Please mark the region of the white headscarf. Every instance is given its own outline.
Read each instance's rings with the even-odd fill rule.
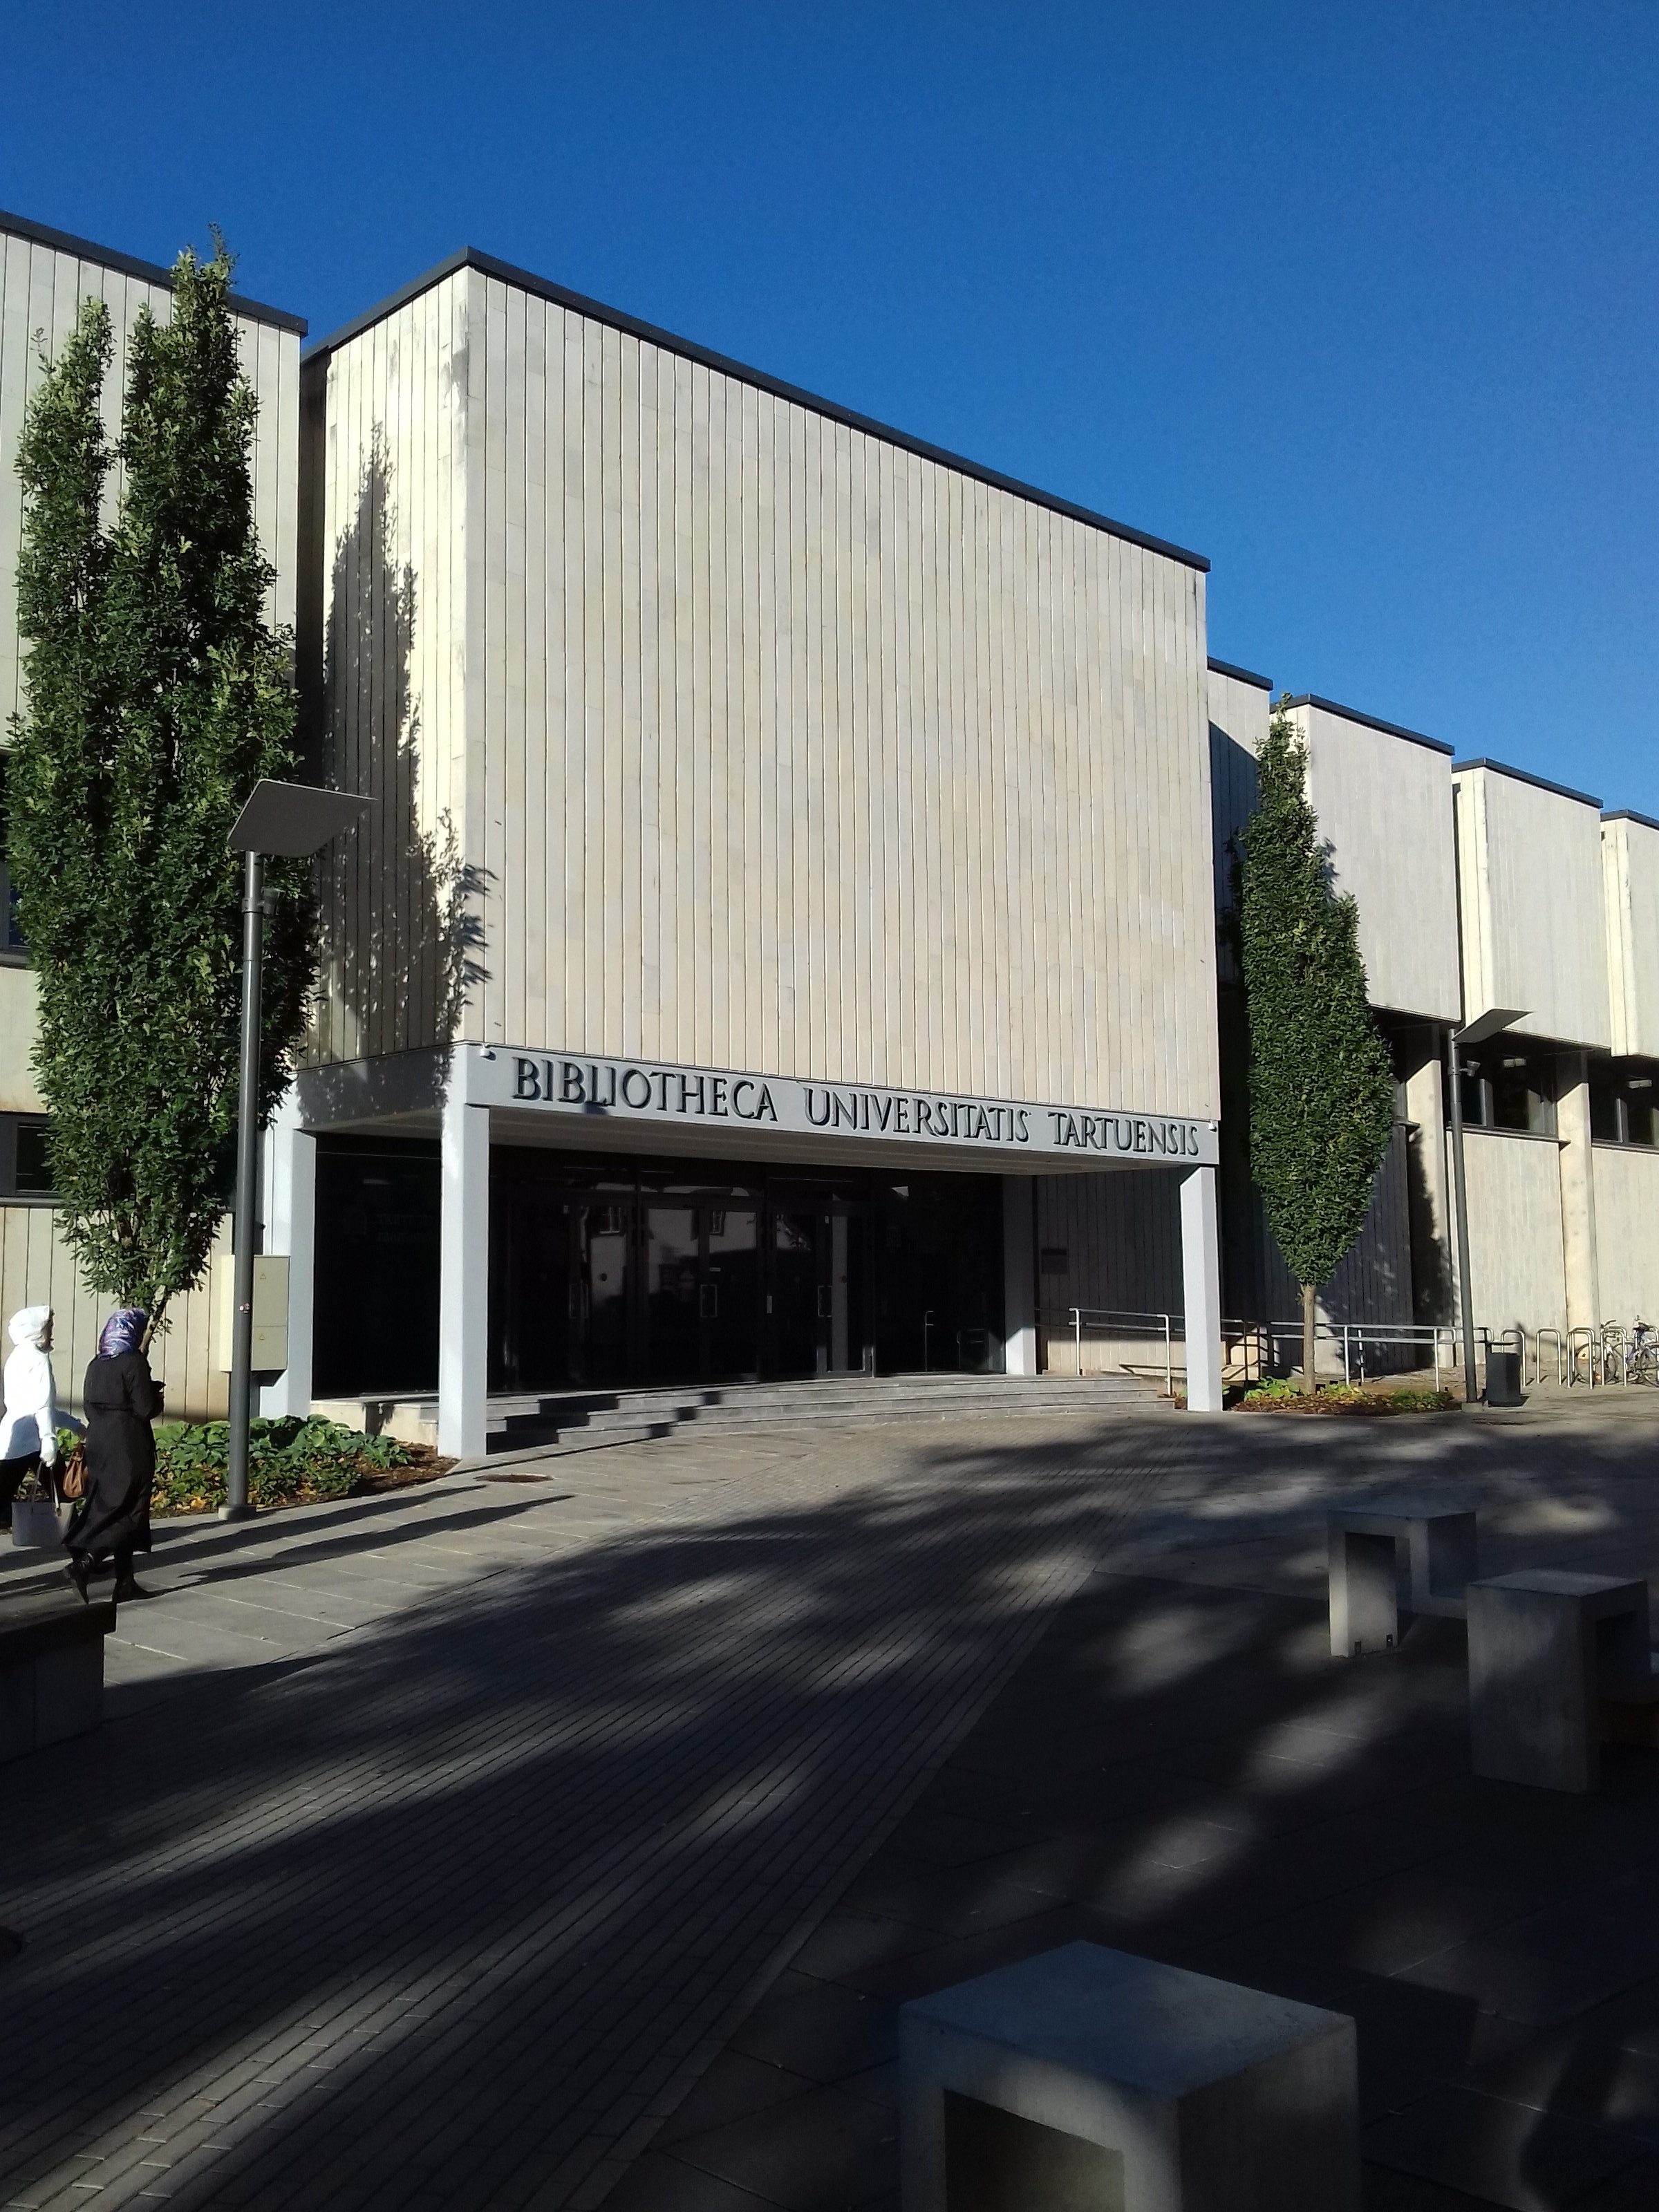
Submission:
[[[52,1319],[52,1309],[41,1304],[21,1310],[11,1317],[8,1332],[15,1348],[6,1360],[3,1372],[4,1419],[0,1423],[0,1459],[19,1458],[37,1451],[44,1465],[52,1466],[57,1459],[56,1430],[59,1419],[55,1401],[55,1382],[50,1357],[42,1342]]]

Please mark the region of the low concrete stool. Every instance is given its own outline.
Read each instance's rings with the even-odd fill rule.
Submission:
[[[1476,1513],[1468,1510],[1446,1510],[1423,1502],[1407,1499],[1377,1499],[1328,1513],[1328,1569],[1331,1644],[1334,1656],[1348,1658],[1398,1647],[1401,1612],[1462,1619],[1464,1612],[1464,1591],[1476,1572]]]
[[[1624,1704],[1650,1703],[1659,1693],[1650,1652],[1649,1601],[1646,1582],[1555,1570],[1533,1570],[1470,1583],[1468,1600],[1471,1749],[1474,1771],[1486,1778],[1578,1793],[1594,1789],[1599,1778],[1600,1705],[1604,1697]]]
[[[0,1602],[0,1763],[57,1741],[98,1728],[102,1719],[104,1638],[115,1626],[116,1607],[109,1600],[84,1606],[67,1590],[62,1597],[52,1593],[22,1595]]]
[[[1359,2203],[1356,2034],[1352,2019],[1085,1942],[1076,1942],[904,2005],[900,2013],[902,2212],[1354,2212]]]

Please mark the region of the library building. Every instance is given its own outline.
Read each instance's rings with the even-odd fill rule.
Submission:
[[[294,629],[305,775],[371,798],[363,826],[319,861],[323,961],[303,1061],[265,1140],[257,1335],[265,1412],[331,1411],[471,1454],[520,1438],[573,1396],[932,1374],[1118,1377],[1127,1400],[1218,1409],[1227,1378],[1268,1360],[1297,1304],[1249,1180],[1238,981],[1227,948],[1233,838],[1251,808],[1268,681],[1208,655],[1205,559],[469,250],[315,343],[291,312],[235,302],[258,412],[254,488],[278,621]],[[1421,1365],[1456,1317],[1445,1089],[1447,1032],[1498,1006],[1515,1017],[1464,1073],[1474,1297],[1481,1325],[1549,1343],[1659,1300],[1659,1168],[1649,1070],[1659,1066],[1659,826],[1310,695],[1292,702],[1335,881],[1357,895],[1370,994],[1397,1060],[1398,1120],[1364,1232],[1322,1301],[1332,1343],[1368,1331],[1373,1362]],[[52,349],[90,291],[109,301],[118,343],[141,305],[167,312],[167,271],[10,216],[0,223],[0,714],[21,703],[13,585],[22,511],[12,458],[42,331]],[[57,1235],[28,1054],[35,1014],[26,945],[0,949],[0,1296],[54,1304],[70,1375],[98,1317]],[[206,1414],[225,1402],[213,1285],[179,1304],[161,1345],[173,1407]],[[1559,902],[1551,931],[1535,930],[1527,889],[1547,871]]]

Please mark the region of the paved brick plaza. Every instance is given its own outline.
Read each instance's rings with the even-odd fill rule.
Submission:
[[[1601,1796],[1576,1802],[1469,1778],[1455,1629],[1414,1636],[1397,1660],[1344,1668],[1323,1650],[1319,1504],[1328,1490],[1416,1477],[1481,1491],[1491,1571],[1521,1561],[1647,1568],[1659,1560],[1655,1405],[1632,1397],[1505,1420],[1300,1425],[1279,1419],[985,1422],[631,1447],[548,1464],[546,1485],[451,1480],[416,1497],[308,1510],[248,1528],[169,1528],[152,1577],[169,1595],[124,1614],[105,1732],[6,1770],[0,1919],[26,1946],[0,1972],[4,2200],[31,2206],[170,2200],[182,2207],[586,2205],[732,2212],[896,2203],[891,2028],[902,1997],[1080,1934],[1352,2011],[1360,2021],[1369,2207],[1654,2206],[1659,2183],[1659,1754],[1615,1753]]]

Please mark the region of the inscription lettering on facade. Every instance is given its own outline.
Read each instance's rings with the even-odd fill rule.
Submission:
[[[467,1091],[473,1103],[572,1115],[668,1122],[723,1123],[781,1133],[948,1146],[978,1152],[1128,1162],[1213,1164],[1218,1158],[1215,1124],[1194,1118],[967,1097],[945,1093],[803,1081],[797,1079],[495,1048],[476,1057]]]

